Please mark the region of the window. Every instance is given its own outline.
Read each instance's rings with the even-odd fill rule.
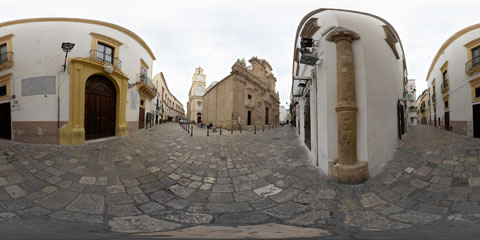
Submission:
[[[447,111],[448,111],[449,107],[449,95],[447,95],[443,97],[444,106],[444,110]]]
[[[11,40],[14,35],[10,34],[5,36],[0,37],[0,70],[14,66],[13,65],[13,57],[12,42]]]
[[[443,74],[443,86],[444,88],[448,87],[448,78],[447,71],[444,71]]]
[[[464,45],[466,47],[467,53],[467,57],[465,67],[465,71],[468,76],[470,76],[477,72],[480,72],[480,38],[477,38],[473,40]]]
[[[3,97],[7,95],[7,86],[5,85],[1,86],[0,87],[0,97]]]
[[[147,74],[147,70],[143,67],[141,67],[141,75],[144,76],[149,76]]]
[[[400,59],[400,57],[396,49],[396,45],[398,42],[398,41],[395,34],[393,29],[389,26],[385,25],[382,27],[384,28],[385,36],[385,40],[391,49],[396,59]]]
[[[123,43],[115,39],[108,36],[96,33],[91,32],[90,35],[92,36],[91,53],[90,57],[95,60],[111,63],[118,71],[121,67],[121,62],[119,58],[119,51],[120,47]]]
[[[8,61],[8,55],[7,46],[6,44],[2,44],[1,46],[0,44],[0,64],[1,64]]]
[[[11,93],[10,92],[10,85],[11,81],[12,73],[9,73],[2,76],[0,76],[0,100],[2,100],[10,98]]]
[[[442,75],[441,93],[444,94],[449,90],[449,83],[448,66],[448,61],[446,61],[442,66],[440,69],[440,70],[442,74],[441,77]]]
[[[109,62],[113,64],[113,56],[114,48],[105,44],[99,42],[97,48],[97,56],[96,54],[97,59],[102,61]]]
[[[474,79],[469,81],[472,91],[472,103],[479,102],[480,102],[480,77],[478,77]]]
[[[251,100],[252,98],[252,97],[249,93],[248,95],[248,99]]]
[[[477,47],[471,50],[472,56],[472,67],[474,67],[480,65],[480,46],[478,47]]]

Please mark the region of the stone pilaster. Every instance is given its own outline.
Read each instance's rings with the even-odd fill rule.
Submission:
[[[362,183],[368,179],[368,162],[359,162],[357,159],[357,114],[355,80],[355,71],[352,47],[352,42],[360,38],[358,34],[342,27],[337,27],[327,36],[327,40],[336,43],[337,59],[337,106],[336,106],[338,126],[338,162],[329,162],[329,174],[333,180],[341,183],[354,184]]]

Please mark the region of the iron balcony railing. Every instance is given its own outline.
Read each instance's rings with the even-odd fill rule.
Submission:
[[[465,72],[467,72],[467,73],[474,68],[478,66],[480,66],[480,56],[477,56],[473,58],[467,62],[466,61],[465,68]]]
[[[154,90],[157,95],[158,95],[158,92],[156,88],[151,80],[147,75],[143,74],[137,74],[137,82],[145,82],[148,86]]]
[[[2,64],[6,62],[7,62],[12,59],[13,55],[13,52],[4,52],[6,53],[1,53],[0,56],[0,64]]]
[[[103,62],[112,64],[114,68],[119,69],[121,69],[121,63],[120,59],[110,54],[107,54],[104,52],[93,49],[91,49],[90,52],[90,58],[94,60],[101,61]]]
[[[442,89],[444,89],[448,87],[449,85],[448,86],[449,79],[448,79],[444,80],[444,82],[442,84]]]

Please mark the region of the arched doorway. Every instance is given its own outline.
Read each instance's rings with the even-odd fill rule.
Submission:
[[[202,118],[201,113],[197,113],[197,123],[201,123],[202,122]]]
[[[87,80],[85,90],[85,114],[84,118],[85,140],[114,136],[115,136],[116,103],[116,91],[114,85],[108,78],[98,75],[92,75]]]

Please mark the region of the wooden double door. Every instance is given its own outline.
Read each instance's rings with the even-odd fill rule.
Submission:
[[[115,136],[116,114],[116,91],[112,82],[104,76],[94,75],[89,77],[86,84],[85,93],[85,119],[84,123],[85,131],[85,138],[86,140],[102,138],[111,136]]]

